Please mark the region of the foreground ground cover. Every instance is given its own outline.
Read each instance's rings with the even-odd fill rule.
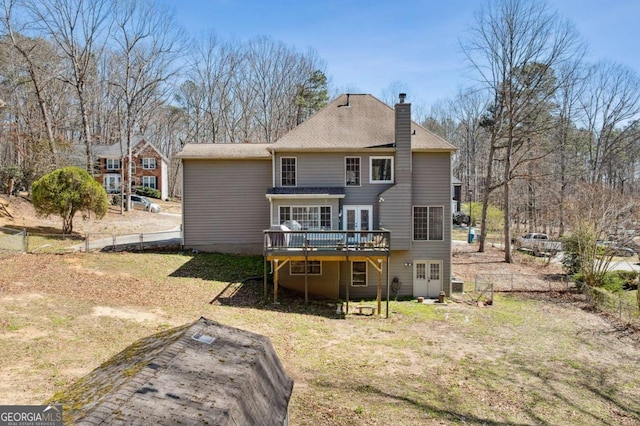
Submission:
[[[263,274],[260,258],[200,254],[121,253],[115,254],[5,255],[0,264],[0,404],[39,404],[141,337],[204,317],[268,336],[295,383],[290,409],[291,425],[310,425],[527,424],[631,425],[640,423],[640,373],[637,368],[639,343],[632,332],[589,310],[577,295],[497,295],[492,306],[482,308],[472,304],[423,305],[410,301],[391,301],[389,319],[372,316],[338,315],[326,300],[305,306],[300,300],[286,296],[278,306],[262,302],[262,285],[254,282],[237,283],[245,278]],[[476,254],[457,253],[453,261],[478,268],[490,262]]]

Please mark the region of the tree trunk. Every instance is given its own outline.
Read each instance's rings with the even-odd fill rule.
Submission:
[[[481,220],[481,226],[479,240],[479,245],[478,252],[485,252],[485,244],[487,232],[486,225],[487,227],[487,216],[490,192],[491,192],[491,184],[493,169],[493,160],[495,153],[495,148],[492,141],[490,149],[487,167],[487,171],[484,188],[483,195],[482,209]]]

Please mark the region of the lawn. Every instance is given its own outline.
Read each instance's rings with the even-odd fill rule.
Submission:
[[[338,315],[328,301],[305,304],[287,294],[278,306],[262,302],[262,285],[251,282],[237,284],[245,278],[262,275],[262,259],[209,254],[118,253],[114,254],[22,254],[2,257],[0,271],[0,404],[40,404],[143,336],[204,317],[268,336],[295,385],[290,406],[291,425],[330,425],[517,424],[631,425],[640,423],[640,373],[637,368],[638,340],[627,331],[611,324],[570,297],[555,298],[496,295],[493,306],[483,307],[465,303],[425,305],[409,301],[391,302],[390,317]]]

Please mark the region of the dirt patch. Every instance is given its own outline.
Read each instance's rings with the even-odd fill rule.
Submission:
[[[150,321],[157,321],[158,317],[155,313],[141,311],[137,309],[117,308],[110,307],[106,306],[97,306],[93,308],[92,316],[104,316],[123,319],[132,320],[139,322]]]
[[[100,219],[93,217],[84,217],[79,213],[74,219],[74,233],[83,236],[87,234],[122,235],[134,233],[167,231],[178,229],[181,223],[181,204],[176,202],[153,200],[162,207],[162,213],[153,213],[137,210],[126,212],[121,212],[119,207],[110,205],[106,216]],[[0,198],[0,227],[7,227],[19,229],[25,229],[32,234],[57,235],[61,234],[62,222],[61,218],[55,216],[43,217],[37,215],[33,206],[26,195],[8,197],[3,194]]]
[[[504,251],[489,244],[485,246],[485,252],[479,253],[477,244],[454,244],[452,252],[452,272],[455,277],[466,282],[473,282],[477,274],[492,274],[496,273],[507,274],[515,274],[535,276],[541,279],[553,277],[563,273],[562,265],[556,262],[551,262],[542,258],[538,258],[517,252],[513,252],[514,262],[509,264],[504,261]]]

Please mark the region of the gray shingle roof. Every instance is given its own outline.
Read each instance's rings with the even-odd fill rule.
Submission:
[[[126,154],[126,141],[122,141],[121,143],[117,142],[110,145],[92,145],[92,151],[95,158],[120,158]],[[137,149],[143,150],[147,144],[156,151],[165,162],[169,161],[153,144],[149,142],[141,135],[137,135],[132,137],[132,150],[135,154]],[[79,149],[85,149],[83,145]]]
[[[189,144],[185,145],[182,151],[177,154],[176,158],[189,159],[207,159],[211,158],[220,159],[269,159],[271,155],[267,148],[272,147],[272,144]]]
[[[294,383],[286,374],[269,340],[263,336],[226,326],[203,318],[193,323],[138,341],[73,385],[66,394],[69,398],[57,398],[65,407],[65,421],[80,425],[117,424],[127,425],[138,424],[205,424],[226,425],[249,424],[282,424],[287,415],[287,409]],[[70,396],[83,397],[81,402]]]
[[[342,187],[275,187],[267,189],[267,194],[278,195],[326,195],[345,195],[345,189]]]
[[[373,96],[368,94],[342,94],[312,117],[285,135],[274,144],[275,150],[348,150],[372,148],[395,143],[395,110]],[[423,151],[453,151],[455,147],[443,139],[412,121],[412,131],[416,131],[412,138],[412,149]]]
[[[393,149],[395,140],[395,110],[370,94],[342,94],[311,118],[289,132],[273,144],[187,144],[176,157],[186,159],[265,159],[270,157],[270,151],[350,151],[377,148]],[[412,151],[454,151],[457,149],[445,140],[412,121]]]

